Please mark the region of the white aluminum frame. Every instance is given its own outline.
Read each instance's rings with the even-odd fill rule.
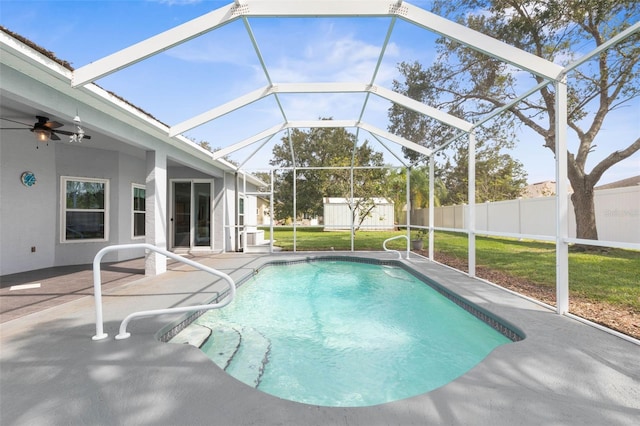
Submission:
[[[213,154],[214,160],[261,141],[260,147],[253,152],[251,157],[275,135],[290,128],[347,127],[365,130],[381,143],[380,137],[429,157],[430,173],[429,257],[433,260],[433,233],[434,229],[433,206],[433,153],[442,150],[464,135],[468,135],[470,153],[469,164],[469,201],[471,218],[475,216],[475,182],[474,129],[549,84],[553,84],[556,92],[556,120],[555,125],[557,200],[556,223],[556,278],[557,312],[564,315],[568,309],[568,244],[574,242],[596,245],[604,243],[568,239],[567,162],[566,142],[567,132],[567,104],[566,75],[581,64],[640,30],[640,22],[635,24],[564,68],[556,64],[402,1],[379,0],[357,1],[334,0],[312,1],[286,0],[268,1],[236,0],[232,3],[75,70],[72,77],[72,87],[86,86],[88,92],[96,89],[91,83],[114,72],[237,20],[242,19],[270,85],[244,95],[171,127],[166,134],[173,137],[273,94],[283,117],[283,122],[249,138],[231,145]],[[455,41],[463,45],[542,77],[544,81],[508,104],[496,110],[472,124],[373,84],[351,83],[298,83],[276,84],[272,82],[256,41],[249,25],[248,18],[259,17],[392,17],[391,22],[374,75],[374,77],[397,18]],[[381,130],[361,121],[370,94],[375,94],[402,106],[430,117],[459,130],[458,134],[432,151],[416,143]],[[366,99],[358,119],[352,121],[336,120],[290,122],[278,98],[279,93],[366,93]],[[475,276],[475,221],[471,219],[469,228],[469,275]],[[291,150],[295,166],[295,153]]]

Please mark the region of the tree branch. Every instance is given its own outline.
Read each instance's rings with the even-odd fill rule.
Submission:
[[[640,150],[640,138],[637,138],[635,141],[622,151],[615,151],[608,156],[595,166],[588,175],[589,181],[595,185],[601,177],[603,173],[615,164],[627,158],[628,158],[636,152]]]

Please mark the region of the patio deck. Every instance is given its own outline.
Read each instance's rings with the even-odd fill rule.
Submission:
[[[121,320],[133,311],[203,303],[224,287],[222,282],[187,266],[173,265],[170,271],[158,277],[144,277],[134,274],[129,282],[112,283],[103,294],[106,340],[92,341],[95,330],[94,299],[82,293],[80,298],[3,322],[0,326],[0,423],[4,425],[92,424],[181,425],[215,424],[220,425],[391,425],[453,424],[459,425],[635,425],[640,417],[640,346],[566,317],[559,316],[538,304],[424,259],[413,259],[410,264],[447,288],[514,324],[527,334],[524,341],[499,347],[475,368],[451,383],[426,394],[377,406],[356,408],[336,408],[306,405],[280,399],[253,389],[227,375],[195,347],[159,343],[154,335],[180,315],[134,320],[129,326],[132,338],[114,341]],[[251,272],[267,260],[305,257],[313,254],[280,253],[275,255],[222,254],[197,259],[238,279]],[[390,259],[395,257],[382,253],[367,253],[368,256]],[[49,279],[64,280],[65,274]]]

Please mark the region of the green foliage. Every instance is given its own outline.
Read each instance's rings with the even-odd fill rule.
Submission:
[[[199,146],[211,152],[213,152],[213,150],[209,142],[203,140],[197,143]],[[193,142],[196,143],[195,140],[192,139]]]
[[[366,141],[358,146],[355,135],[341,128],[316,128],[308,131],[294,129],[289,136],[282,137],[282,143],[275,146],[270,164],[275,167],[284,168],[296,167],[305,169],[297,171],[295,188],[297,196],[296,205],[298,216],[319,216],[323,214],[323,197],[351,198],[351,167],[376,166],[383,166],[383,154],[373,150]],[[353,171],[354,202],[350,207],[352,214],[361,221],[365,219],[373,206],[371,197],[385,196],[383,183],[385,174],[384,169],[357,169]],[[292,170],[276,171],[274,176],[275,214],[278,219],[293,216],[293,204],[294,174]],[[305,168],[336,167],[343,169],[330,170]]]
[[[213,152],[219,151],[222,148],[218,147],[213,148],[209,142],[205,140],[202,140],[198,142],[193,138],[189,138],[190,141],[208,151]],[[238,167],[238,163],[232,159],[231,159],[228,155],[223,157],[225,161],[226,161]]]
[[[515,160],[507,154],[500,153],[500,147],[492,144],[486,146],[479,144],[476,149],[476,202],[497,201],[514,199],[520,196],[526,184],[526,174],[521,163]],[[453,156],[453,162],[447,160],[444,167],[446,171],[443,177],[448,193],[444,201],[447,205],[468,203],[468,147],[462,145]]]
[[[505,117],[494,120],[489,126],[479,128],[476,137],[476,202],[504,200],[518,197],[526,184],[526,174],[522,164],[504,152],[513,147],[513,128]],[[427,104],[436,104],[450,113],[470,120],[474,118],[475,113],[468,113],[462,110],[460,105],[439,98],[440,92],[433,83],[433,79],[442,79],[446,70],[437,64],[426,70],[418,62],[412,64],[402,63],[398,67],[406,81],[402,82],[394,81],[394,90]],[[445,184],[446,192],[440,191],[439,201],[444,205],[468,203],[468,146],[466,137],[453,145],[450,150],[451,157],[439,162],[437,169],[437,179]],[[431,148],[454,135],[451,129],[432,119],[394,105],[389,110],[390,125],[389,130],[410,140],[416,140]],[[405,150],[405,156],[414,162],[419,156],[413,151]],[[416,202],[413,207],[424,207],[427,203]],[[416,176],[416,180],[420,184],[420,176]]]
[[[428,237],[428,229],[424,228],[420,228],[415,231],[412,231],[411,241],[418,240],[423,240]]]
[[[405,168],[389,170],[385,179],[387,195],[388,198],[394,201],[394,211],[396,219],[400,218],[403,213],[403,209],[406,204],[407,196],[407,187],[406,182],[407,176]],[[409,176],[410,182],[410,202],[413,209],[428,207],[429,197],[429,174],[428,165],[412,168]],[[442,205],[442,202],[448,198],[448,191],[444,182],[440,178],[435,178],[434,187],[434,203],[436,207]]]

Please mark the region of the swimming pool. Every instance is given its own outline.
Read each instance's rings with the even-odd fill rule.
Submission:
[[[497,320],[397,262],[379,262],[368,259],[331,259],[269,264],[241,285],[234,303],[222,309],[204,313],[171,340],[176,343],[189,342],[199,347],[218,365],[234,377],[255,388],[289,400],[324,406],[368,406],[406,398],[427,392],[448,383],[468,371],[497,347],[521,337]]]

